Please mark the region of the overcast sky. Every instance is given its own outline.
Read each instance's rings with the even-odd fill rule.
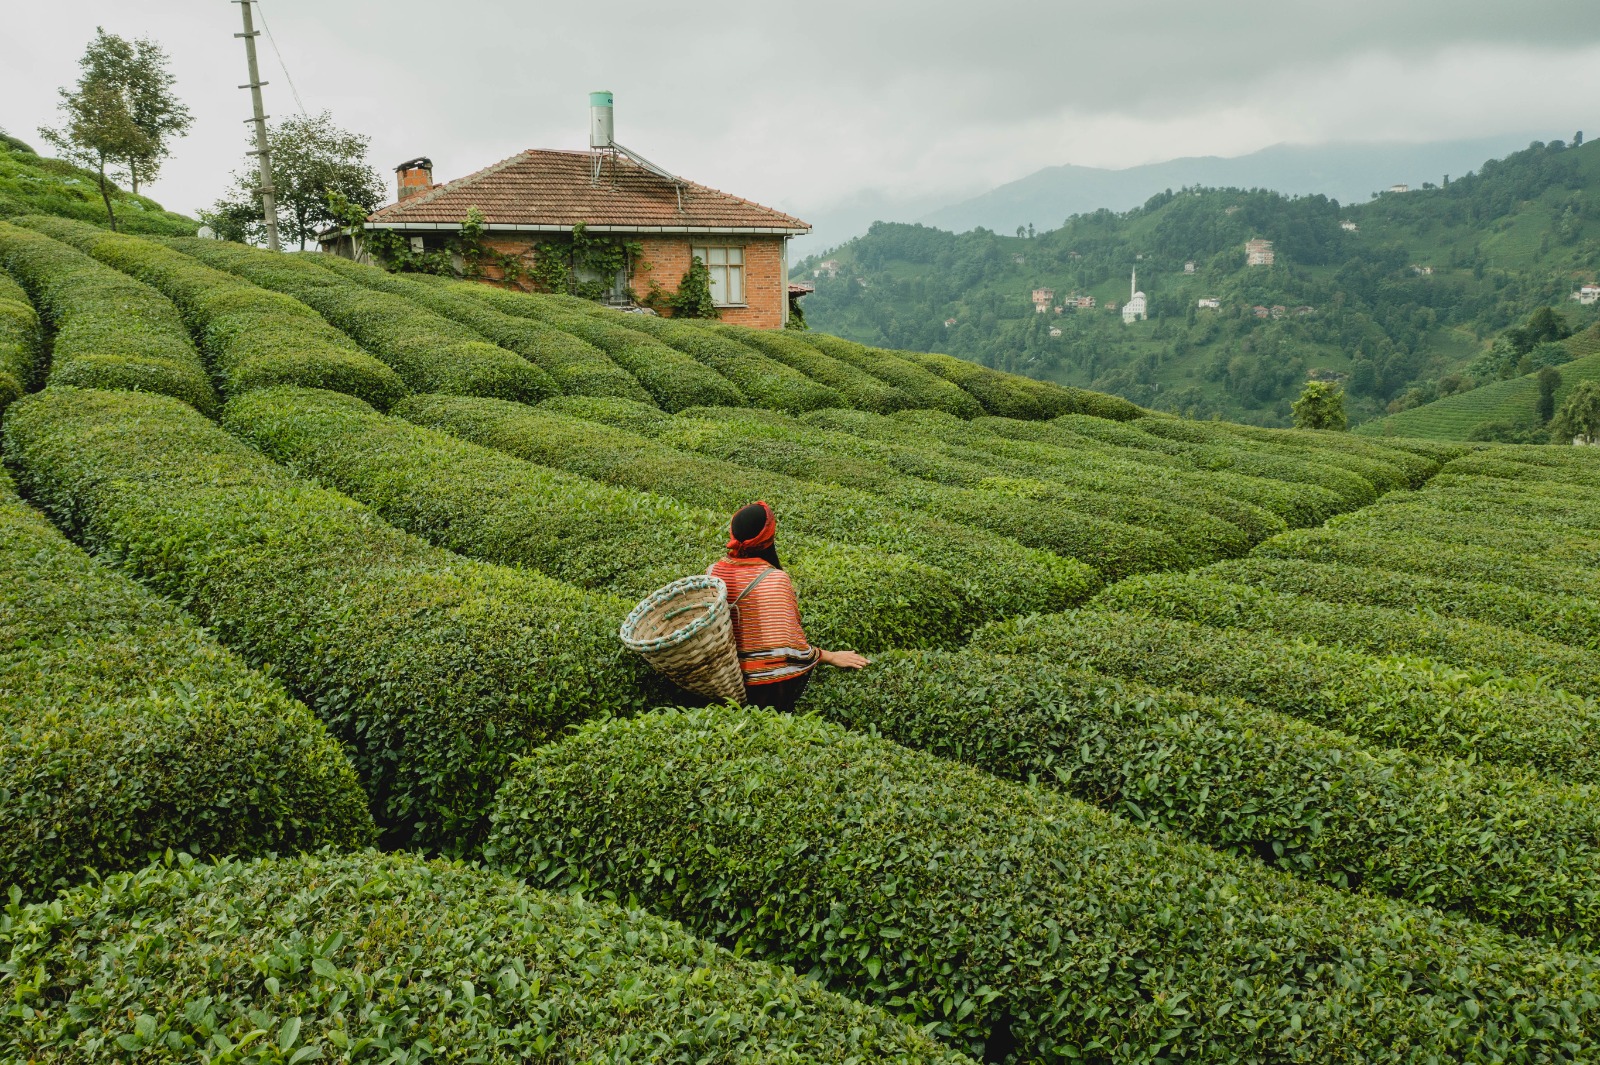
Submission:
[[[372,136],[372,161],[389,182],[394,164],[421,153],[434,158],[436,181],[458,177],[527,147],[585,147],[589,90],[615,91],[617,140],[683,176],[804,215],[865,197],[922,204],[958,199],[1055,163],[1121,167],[1188,155],[1239,155],[1279,142],[1439,140],[1533,129],[1564,137],[1585,126],[1600,137],[1600,26],[1595,0],[1344,0],[1334,3],[1169,0],[1124,4],[858,0],[560,3],[463,0],[265,0],[262,13],[307,111],[329,110],[342,125]],[[168,207],[189,213],[214,201],[242,160],[249,107],[237,5],[226,0],[8,0],[0,75],[0,127],[29,140],[56,117],[56,89],[77,78],[76,61],[97,25],[124,36],[152,36],[170,52],[179,90],[198,120],[150,193]],[[271,43],[260,39],[268,112],[283,117],[297,108]]]

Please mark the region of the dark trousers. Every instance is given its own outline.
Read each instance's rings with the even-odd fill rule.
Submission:
[[[797,677],[779,682],[747,686],[747,702],[751,705],[759,707],[770,708],[783,713],[790,713],[809,682],[813,670]]]

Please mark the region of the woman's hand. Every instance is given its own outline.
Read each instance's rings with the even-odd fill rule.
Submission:
[[[855,651],[830,651],[819,649],[819,660],[823,663],[838,668],[852,670],[860,669],[870,664],[870,660]]]

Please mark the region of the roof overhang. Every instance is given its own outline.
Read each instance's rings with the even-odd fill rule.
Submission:
[[[738,227],[692,226],[607,225],[585,224],[587,233],[627,234],[738,235],[779,236],[800,236],[810,232],[809,227]],[[460,233],[461,222],[413,222],[374,220],[366,223],[366,228],[411,232],[439,232]],[[484,223],[483,232],[572,233],[573,224],[550,223],[532,224]]]

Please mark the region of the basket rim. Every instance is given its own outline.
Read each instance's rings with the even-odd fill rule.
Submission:
[[[726,584],[719,578],[705,574],[696,574],[676,580],[659,589],[635,606],[623,622],[618,633],[620,639],[629,649],[639,653],[648,653],[676,646],[692,638],[716,621],[719,614],[727,610]],[[644,617],[654,610],[687,592],[707,588],[715,589],[718,594],[706,612],[683,628],[666,635],[649,640],[636,640],[631,634]]]

